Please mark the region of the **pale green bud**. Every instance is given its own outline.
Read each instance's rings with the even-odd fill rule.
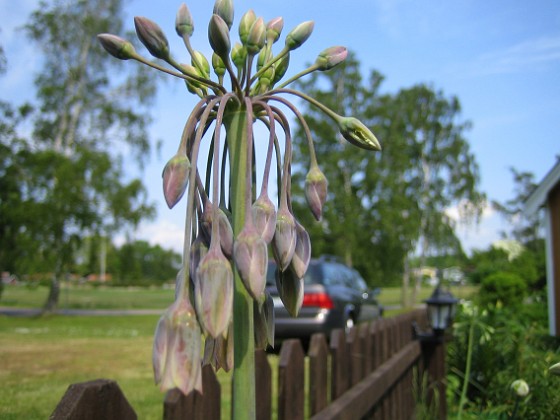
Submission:
[[[560,362],[555,364],[549,368],[549,372],[556,375],[560,375]]]
[[[266,35],[268,42],[272,43],[276,42],[279,38],[283,29],[284,21],[282,17],[276,17],[267,23],[266,29],[267,27]]]
[[[153,57],[166,60],[169,56],[169,46],[167,38],[161,29],[156,23],[145,17],[135,17],[134,19],[135,27],[137,35],[140,40],[148,50]]]
[[[234,8],[232,0],[216,0],[213,11],[213,13],[221,17],[227,25],[230,30],[234,19]]]
[[[272,59],[272,50],[268,48],[263,48],[260,52],[257,59],[257,70],[259,70],[267,63]]]
[[[266,350],[269,345],[274,348],[274,305],[272,297],[266,292],[262,299],[257,300],[253,300],[253,314],[254,324],[255,346],[258,349]]]
[[[252,25],[257,19],[256,15],[252,9],[250,9],[243,15],[239,24],[239,37],[242,43],[246,45]]]
[[[214,71],[217,76],[222,76],[224,75],[226,71],[226,67],[222,59],[214,52],[212,56],[212,64]]]
[[[272,248],[275,259],[281,271],[286,270],[290,263],[294,253],[296,244],[296,229],[295,220],[292,214],[286,209],[280,209],[277,213],[275,232],[272,242]]]
[[[255,55],[264,47],[266,39],[266,29],[263,18],[258,18],[253,24],[250,29],[249,34],[245,45],[249,54]]]
[[[274,205],[267,194],[261,194],[252,207],[253,218],[256,230],[267,244],[271,242],[275,232],[276,220],[276,210]]]
[[[274,64],[275,72],[273,81],[272,85],[274,85],[283,78],[283,77],[287,71],[289,66],[290,56],[291,55],[287,54],[285,56],[281,58],[278,62]]]
[[[298,48],[308,39],[312,32],[314,27],[314,21],[307,21],[300,24],[289,33],[286,38],[285,43],[286,47],[290,50],[294,50]]]
[[[163,182],[163,191],[166,202],[169,208],[173,208],[181,199],[187,187],[191,165],[189,159],[185,154],[178,153],[172,158],[171,158],[165,166],[162,174]]]
[[[97,35],[98,40],[106,51],[113,56],[119,59],[123,60],[127,60],[133,57],[136,53],[135,49],[131,43],[115,35],[105,33]]]
[[[208,31],[209,42],[214,52],[223,59],[227,59],[231,47],[229,33],[229,29],[226,23],[220,16],[213,14],[210,20]]]
[[[194,51],[194,57],[191,57],[191,62],[192,66],[197,67],[195,63],[196,63],[195,58],[202,67],[202,69],[197,69],[203,73],[199,73],[201,76],[207,79],[210,77],[210,66],[208,61],[204,55],[199,51]]]
[[[359,120],[353,117],[342,117],[338,120],[338,124],[340,132],[345,139],[352,144],[363,149],[369,150],[380,151],[381,149],[381,145],[373,133]]]
[[[325,71],[331,69],[341,63],[346,59],[348,52],[346,48],[341,46],[334,46],[326,49],[319,54],[317,58],[315,63],[320,71]]]
[[[268,256],[267,245],[258,233],[252,224],[249,224],[244,227],[238,236],[234,244],[234,251],[233,256],[237,270],[245,287],[251,296],[255,299],[259,298],[263,294],[266,284],[266,276],[268,264]]]
[[[303,278],[307,270],[311,257],[311,243],[309,234],[301,224],[296,221],[296,235],[297,233],[296,245],[293,257],[290,264],[290,266],[297,278]]]
[[[511,385],[512,390],[518,397],[522,398],[526,397],[529,393],[530,390],[528,385],[523,379],[519,379],[514,381]]]
[[[241,44],[240,43],[236,43],[232,49],[231,56],[233,63],[238,67],[243,67],[247,58],[247,51],[245,47]]]
[[[281,271],[277,269],[276,272],[276,284],[279,295],[288,313],[293,317],[297,317],[298,314],[303,302],[304,288],[303,279],[297,277],[295,273],[291,270]]]
[[[327,197],[327,192],[328,182],[325,176],[319,168],[318,166],[314,165],[307,174],[305,184],[305,195],[309,207],[316,220],[320,220],[322,215],[322,209]]]
[[[185,36],[189,37],[193,34],[194,30],[194,23],[192,17],[188,8],[184,2],[180,6],[176,16],[176,20],[175,27],[176,31],[179,36]]]

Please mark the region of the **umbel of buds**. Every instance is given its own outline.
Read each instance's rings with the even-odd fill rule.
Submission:
[[[173,208],[186,196],[185,238],[182,267],[177,276],[175,300],[159,320],[154,341],[153,362],[156,383],[164,390],[178,387],[184,394],[201,389],[201,362],[227,370],[233,368],[235,387],[238,363],[244,366],[246,357],[255,347],[264,348],[274,344],[273,298],[266,291],[269,245],[275,260],[275,275],[278,292],[289,313],[296,317],[302,304],[305,274],[311,258],[311,241],[306,229],[298,222],[292,210],[291,167],[309,164],[309,170],[305,182],[305,198],[316,220],[320,220],[327,197],[327,181],[315,157],[314,142],[304,117],[289,99],[295,96],[318,108],[337,125],[342,137],[350,144],[366,150],[380,150],[380,144],[374,134],[359,119],[339,115],[313,98],[287,86],[307,74],[316,71],[328,71],[345,61],[347,53],[346,47],[334,46],[321,51],[311,66],[283,81],[288,70],[291,53],[302,46],[313,33],[314,21],[305,21],[289,31],[278,48],[274,46],[282,37],[285,22],[280,16],[267,21],[251,10],[243,14],[234,30],[234,9],[232,0],[216,0],[207,28],[208,40],[213,52],[208,58],[190,45],[195,26],[189,8],[183,3],[176,14],[175,31],[183,41],[190,56],[190,64],[182,64],[174,58],[164,31],[154,22],[144,17],[134,18],[136,34],[154,61],[139,54],[130,42],[112,34],[98,34],[98,40],[108,53],[121,60],[133,60],[183,80],[188,90],[200,98],[186,121],[177,152],[163,168],[163,195],[169,208]],[[293,165],[291,129],[288,116],[295,116],[303,128],[309,145],[309,161]],[[275,203],[268,195],[269,176],[272,171],[278,179],[278,195]],[[269,136],[253,138],[253,126],[258,123],[268,127]],[[267,156],[253,157],[256,140],[261,141]],[[262,174],[261,190],[257,197],[255,174]],[[280,147],[279,135],[284,139],[284,151]],[[244,389],[235,396],[252,393]],[[240,41],[231,40],[236,31]],[[202,155],[201,150],[209,150],[207,157]],[[227,141],[221,141],[222,130]],[[204,339],[204,358],[201,352]]]

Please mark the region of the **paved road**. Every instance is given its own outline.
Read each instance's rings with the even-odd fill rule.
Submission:
[[[160,310],[154,309],[119,310],[93,309],[60,309],[54,312],[60,315],[83,316],[112,316],[135,315],[160,315],[164,312],[165,308]],[[36,308],[24,308],[0,307],[0,315],[27,317],[31,317],[41,315],[41,310]]]

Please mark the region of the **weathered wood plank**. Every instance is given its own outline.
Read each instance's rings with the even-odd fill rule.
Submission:
[[[278,382],[278,420],[296,420],[304,418],[304,398],[305,394],[304,381],[304,355],[300,340],[291,339],[285,341],[282,345],[279,361]]]
[[[255,369],[256,405],[256,416],[257,420],[270,420],[272,412],[272,373],[267,354],[264,350],[257,350],[255,353]]]
[[[99,379],[70,385],[63,397],[49,418],[52,420],[94,420],[98,419],[113,420],[136,420],[137,416],[135,412],[128,402],[117,383],[115,381],[104,379]]]
[[[344,393],[348,388],[349,377],[348,360],[346,353],[346,343],[344,330],[338,329],[332,331],[330,341],[331,363],[331,398],[334,400]]]
[[[309,367],[310,371],[309,378],[309,409],[311,416],[325,408],[328,403],[328,347],[326,342],[326,338],[324,334],[314,334],[311,339],[308,355],[309,357]]]
[[[421,347],[419,342],[415,341],[407,345],[371,374],[332,403],[324,410],[312,417],[313,420],[326,419],[360,419],[382,398],[387,389],[391,388],[406,370],[420,358],[421,354]]]

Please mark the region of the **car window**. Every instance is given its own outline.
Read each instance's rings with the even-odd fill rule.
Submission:
[[[344,276],[340,266],[336,264],[328,263],[322,263],[322,272],[323,276],[322,281],[325,286],[341,286],[344,282]]]
[[[312,262],[309,266],[304,278],[304,284],[310,284],[321,283],[321,271],[318,264]],[[276,282],[275,278],[276,264],[274,261],[269,261],[267,272],[266,282],[267,286],[275,286]]]

